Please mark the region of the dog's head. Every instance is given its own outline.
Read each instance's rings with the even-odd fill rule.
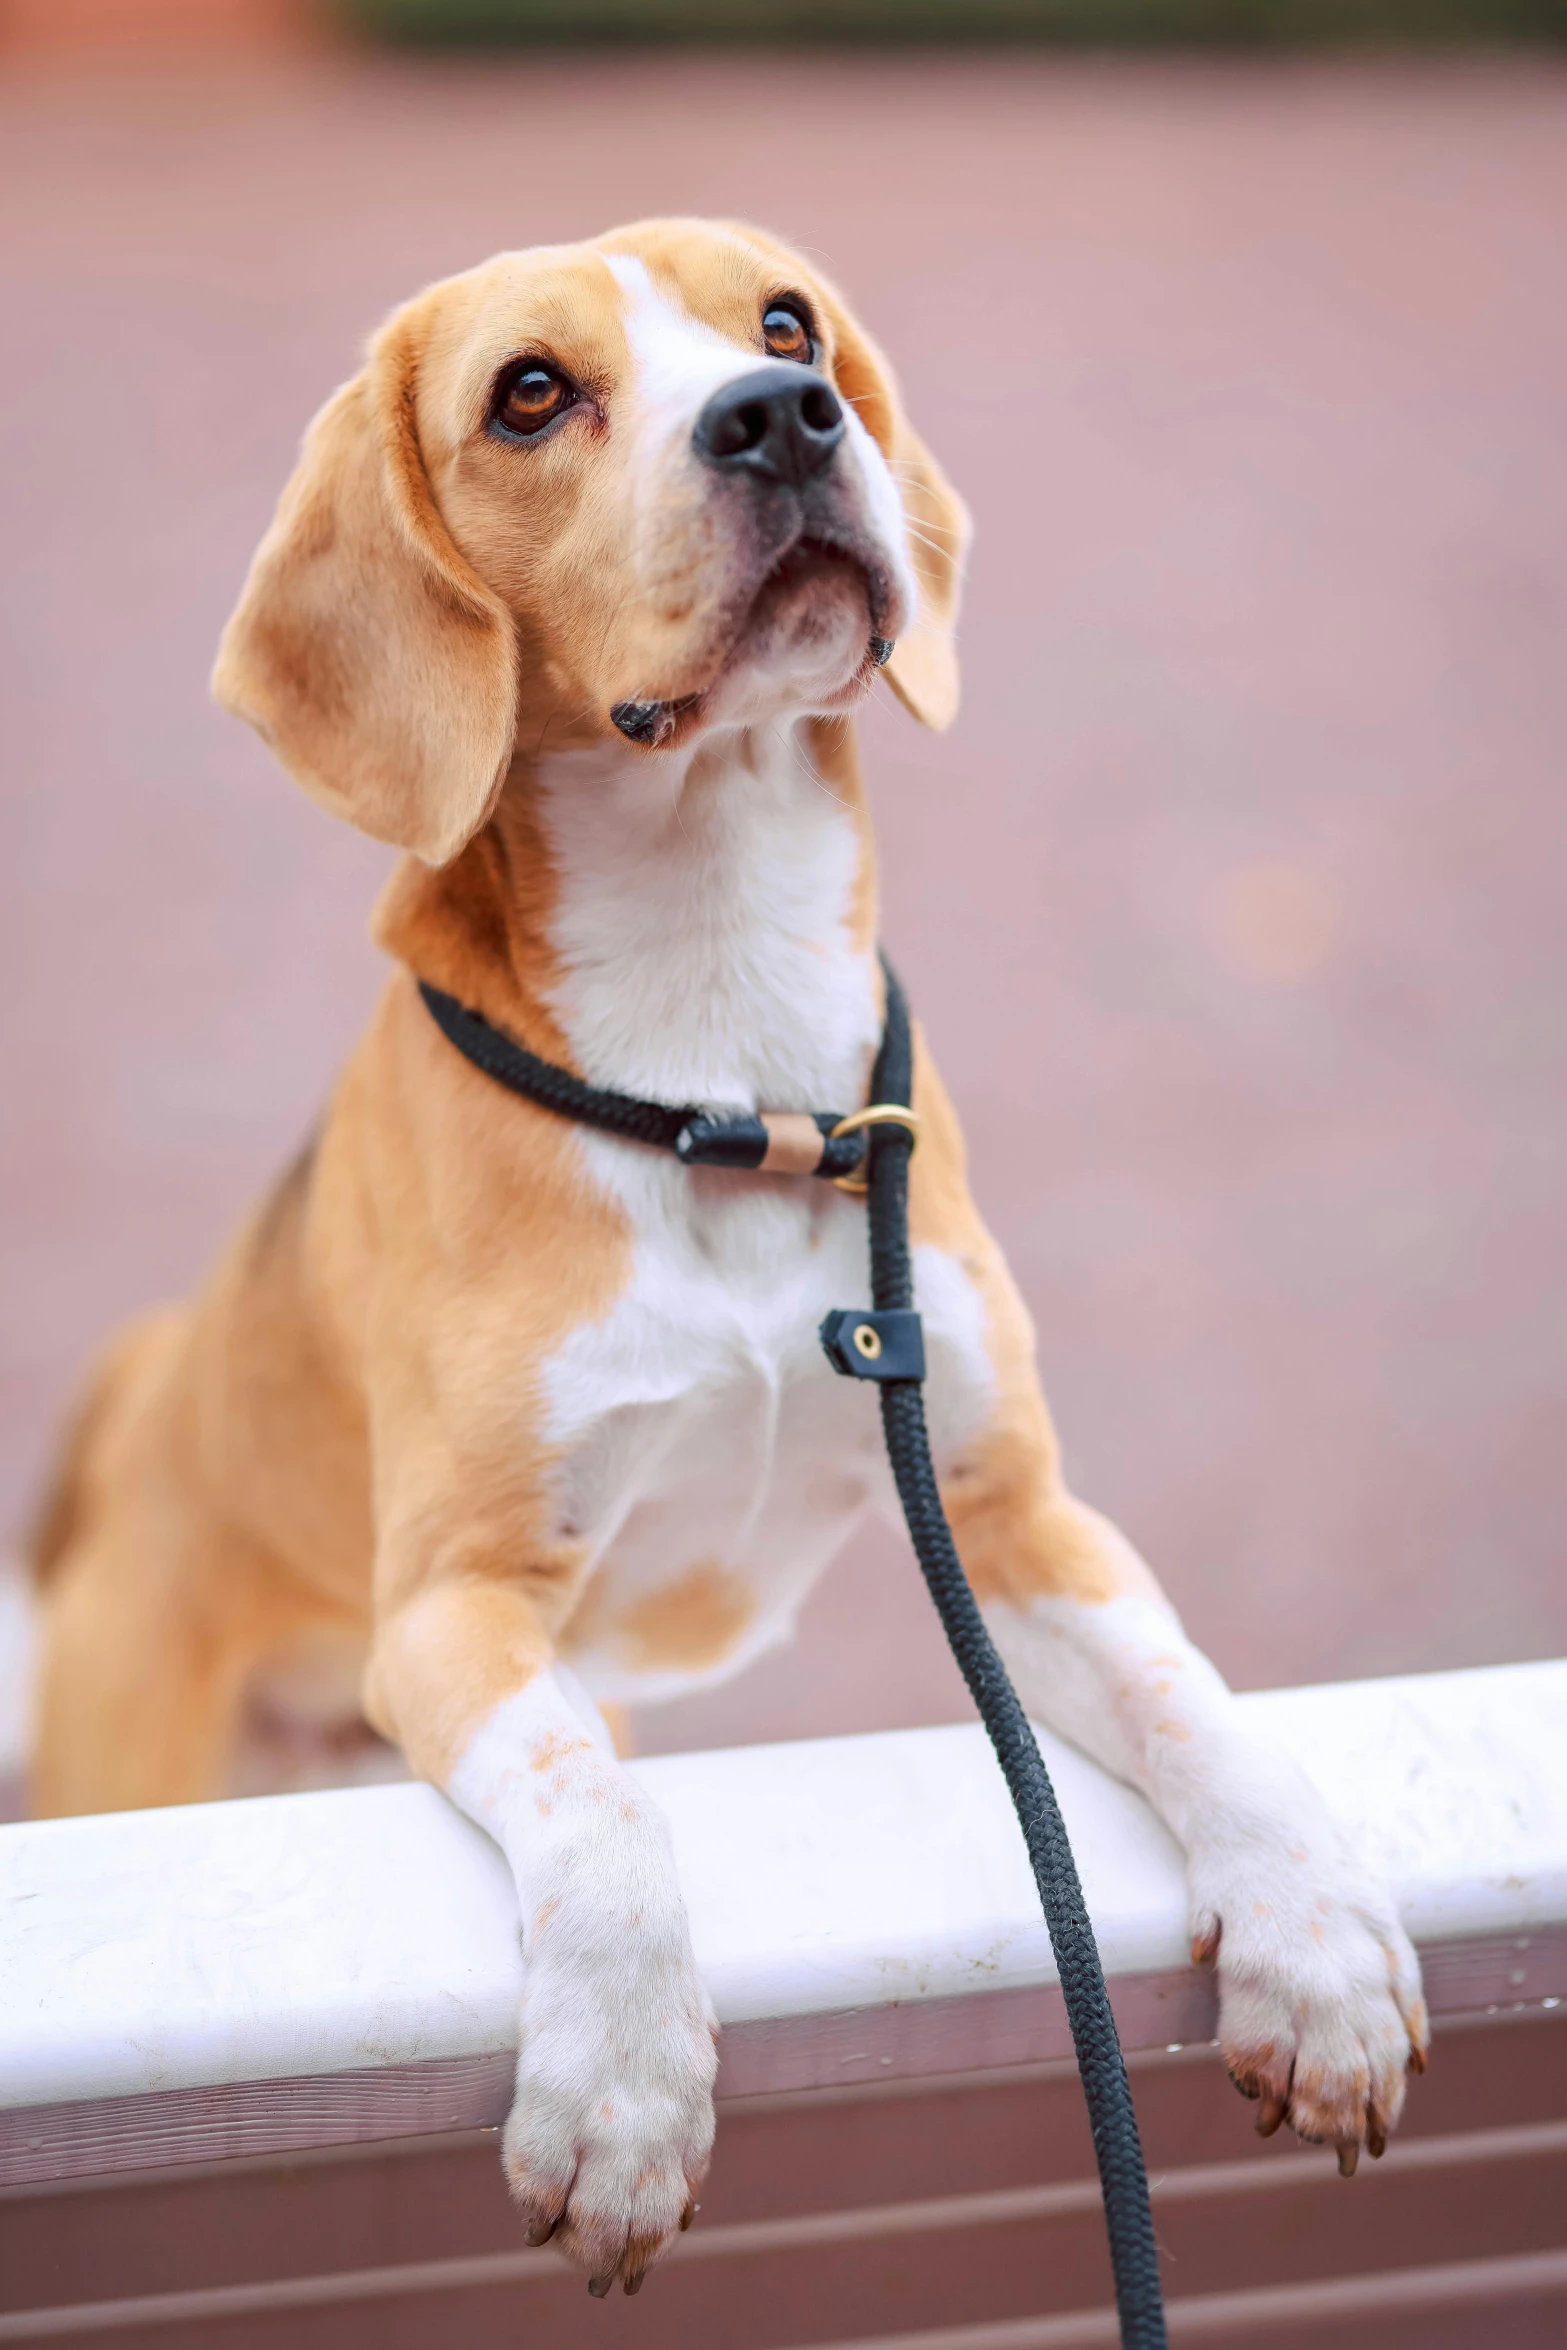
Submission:
[[[967,516],[906,421],[888,367],[826,280],[779,244],[749,229],[690,221],[647,222],[584,245],[506,254],[424,292],[381,328],[363,369],[319,413],[221,644],[213,685],[221,703],[254,723],[300,782],[335,813],[437,865],[453,856],[490,813],[515,756],[621,735],[657,753],[712,729],[851,708],[884,660],[893,689],[923,723],[944,727],[957,709],[953,632]]]

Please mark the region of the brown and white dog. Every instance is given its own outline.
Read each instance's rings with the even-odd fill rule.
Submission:
[[[713,2030],[663,1824],[617,1761],[595,1704],[648,1703],[734,1672],[774,1641],[863,1510],[893,1506],[873,1394],[832,1374],[815,1336],[824,1312],[866,1296],[864,1204],[799,1176],[710,1172],[560,1121],[491,1084],[445,1041],[416,992],[422,977],[589,1081],[663,1101],[788,1110],[859,1106],[882,1022],[874,858],[850,720],[890,639],[892,688],[928,726],[951,721],[963,509],[908,424],[886,363],[819,273],[759,232],[665,220],[579,246],[503,254],[397,311],[315,422],[220,649],[215,688],[327,807],[406,852],[376,917],[396,970],[318,1135],[191,1306],[147,1319],[118,1341],[85,1402],[37,1548],[47,1614],[35,1796],[46,1813],[189,1801],[222,1791],[245,1687],[271,1661],[335,1643],[357,1652],[367,1717],[505,1849],[519,1888],[527,1982],[505,2165],[535,2241],[552,2232],[601,2289],[633,2287],[687,2213],[712,2145]],[[911,1216],[941,1486],[972,1583],[1030,1710],[1146,1794],[1188,1854],[1195,1953],[1218,1964],[1224,2048],[1261,2124],[1379,2153],[1426,2041],[1416,1958],[1394,1912],[1296,1769],[1258,1744],[1127,1540],[1065,1488],[1023,1306],[968,1193],[961,1136],[935,1070],[920,1051]]]

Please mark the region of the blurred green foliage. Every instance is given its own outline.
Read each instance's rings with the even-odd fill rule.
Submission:
[[[1093,43],[1247,43],[1438,42],[1458,40],[1567,38],[1567,0],[337,0],[341,15],[381,37],[420,43],[592,42],[619,41],[972,43],[982,41]]]

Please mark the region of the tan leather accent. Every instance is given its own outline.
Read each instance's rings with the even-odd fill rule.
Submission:
[[[824,1139],[814,1120],[803,1113],[783,1113],[763,1112],[761,1118],[768,1135],[768,1146],[758,1171],[781,1175],[812,1175],[819,1166],[824,1148]]]

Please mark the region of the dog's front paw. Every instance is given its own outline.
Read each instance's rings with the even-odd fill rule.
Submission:
[[[1231,1842],[1217,1838],[1191,1856],[1193,1958],[1218,1967],[1221,2046],[1233,2080],[1244,2095],[1260,2101],[1257,2129],[1269,2136],[1286,2120],[1304,2140],[1334,2143],[1343,2175],[1353,2174],[1362,2144],[1379,2157],[1402,2108],[1407,2072],[1425,2070],[1428,2028],[1417,1956],[1383,1888],[1360,1866],[1325,1815],[1315,1814],[1298,1835],[1245,1833]]]
[[[527,1959],[516,2097],[502,2138],[506,2175],[534,2245],[551,2240],[590,2275],[590,2291],[602,2297],[619,2276],[628,2295],[638,2290],[648,2267],[693,2214],[695,2193],[708,2167],[714,2132],[712,2091],[716,2068],[716,2020],[692,1958],[681,1915],[650,1935],[633,1924],[623,1940],[596,1945],[555,1918],[541,1920]]]

